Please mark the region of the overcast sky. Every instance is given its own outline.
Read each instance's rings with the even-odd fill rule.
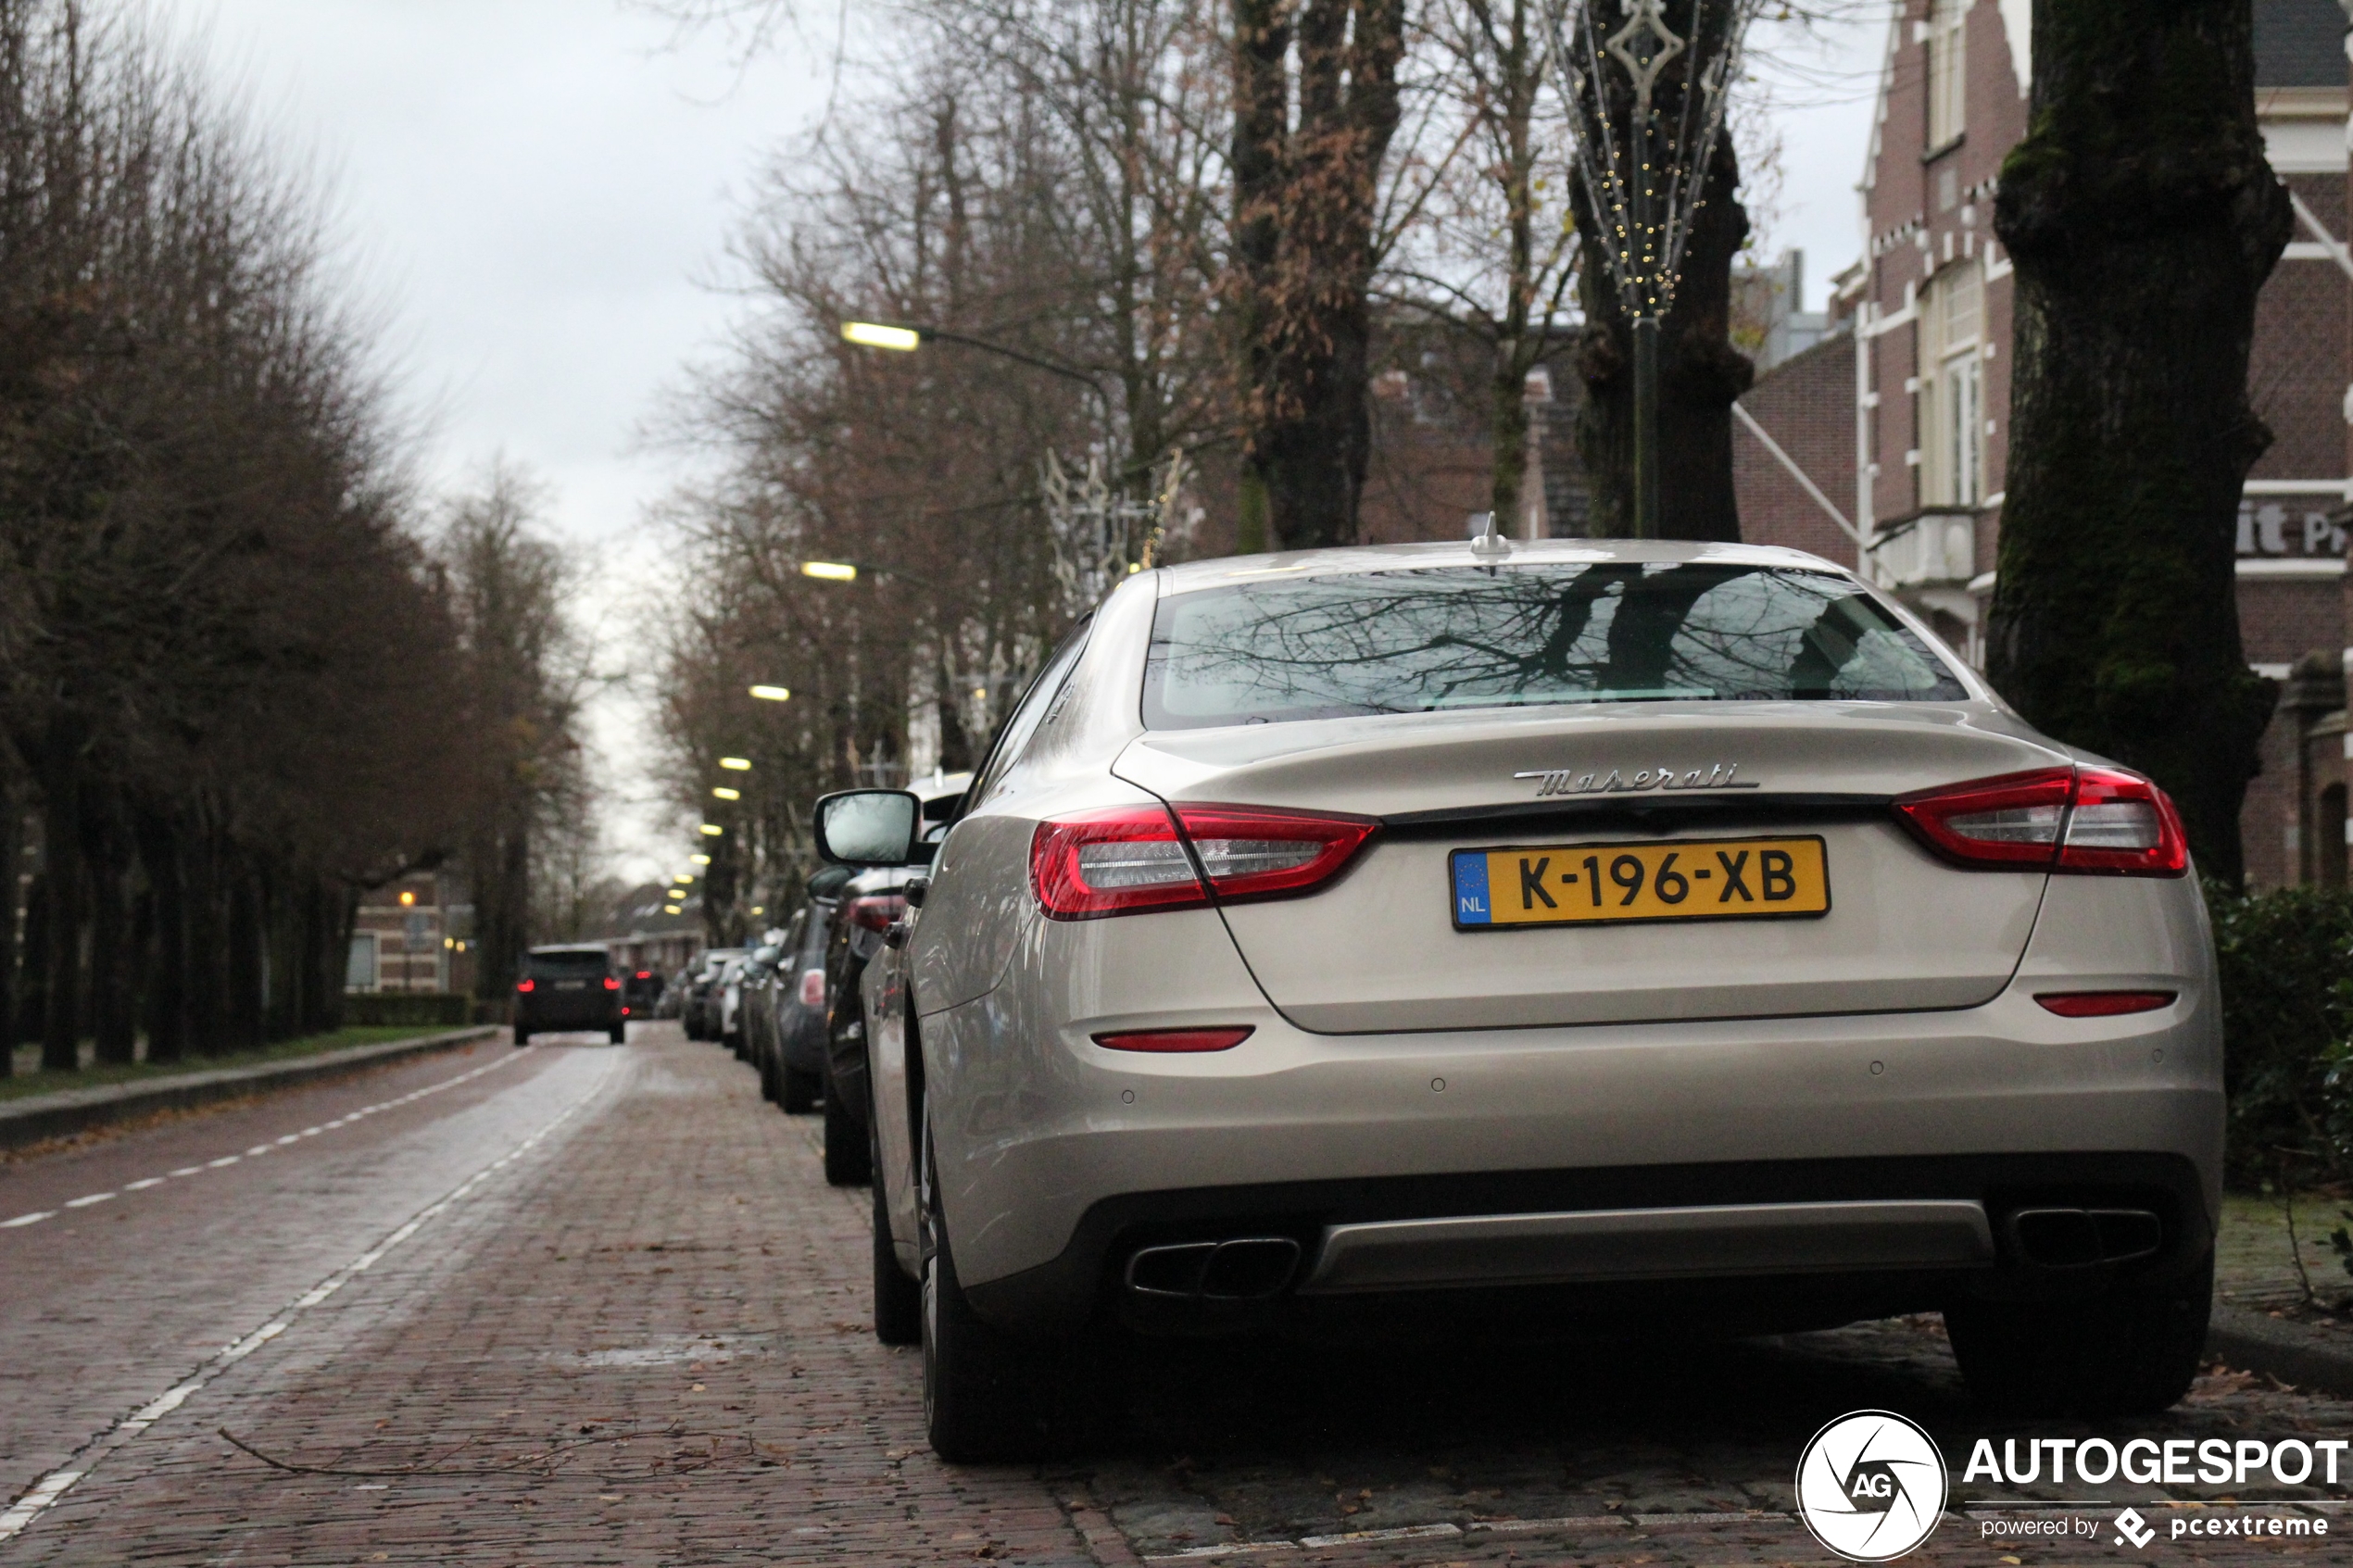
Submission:
[[[736,69],[722,37],[676,40],[666,23],[614,0],[155,0],[165,23],[202,45],[223,85],[243,86],[290,152],[314,155],[334,179],[339,226],[364,287],[385,306],[413,401],[434,413],[423,470],[437,484],[457,484],[501,452],[552,484],[555,526],[598,559],[601,583],[587,609],[606,626],[609,668],[644,667],[632,630],[659,610],[660,544],[641,514],[679,475],[673,458],[642,448],[635,433],[689,359],[714,341],[737,305],[708,286],[761,157],[822,113],[827,89],[822,41]],[[1856,197],[1881,30],[1843,28],[1826,51],[1806,52],[1780,92],[1787,177],[1777,242],[1806,250],[1809,303],[1818,307],[1826,280],[1857,255]],[[615,808],[608,831],[627,874],[666,875],[686,841],[644,798],[642,721],[625,699],[602,706],[594,731]]]

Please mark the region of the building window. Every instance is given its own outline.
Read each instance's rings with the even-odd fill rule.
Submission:
[[[1920,504],[1929,507],[1974,507],[1983,495],[1982,282],[1981,265],[1973,259],[1948,265],[1931,280],[1920,301]]]
[[[1944,146],[1961,136],[1964,131],[1967,70],[1964,26],[1969,0],[1931,0],[1930,17],[1925,43],[1928,109],[1927,145],[1931,149]]]
[[[379,989],[379,957],[377,934],[371,932],[359,932],[353,935],[348,951],[346,985],[347,991],[372,992]]]

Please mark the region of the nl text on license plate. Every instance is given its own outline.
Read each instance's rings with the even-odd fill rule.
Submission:
[[[1461,930],[1525,925],[1824,915],[1831,907],[1825,845],[1819,836],[1640,843],[1597,843],[1453,851],[1451,858],[1453,922]]]

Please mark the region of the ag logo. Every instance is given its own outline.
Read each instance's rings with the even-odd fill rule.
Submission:
[[[1800,1516],[1818,1541],[1836,1555],[1856,1562],[1884,1562],[1905,1555],[1925,1541],[1937,1526],[1947,1499],[1947,1474],[1939,1450],[1925,1431],[1906,1418],[1887,1411],[1867,1411],[1845,1415],[1827,1424],[1809,1441],[1798,1463],[1796,1494]]]

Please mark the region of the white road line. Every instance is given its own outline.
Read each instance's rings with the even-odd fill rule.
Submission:
[[[333,1122],[278,1138],[275,1143],[257,1145],[239,1155],[232,1155],[170,1172],[168,1177],[184,1177],[201,1174],[205,1170],[224,1168],[333,1128],[346,1125],[377,1111],[405,1105],[504,1067],[533,1047],[526,1047],[463,1074],[430,1085],[399,1098],[359,1110]],[[42,1210],[19,1216],[0,1223],[0,1229],[19,1228],[55,1217],[57,1210]],[[104,1201],[118,1195],[109,1192],[70,1201],[63,1206],[69,1210]],[[167,1177],[155,1177],[126,1184],[123,1191],[137,1191],[163,1184]]]
[[[302,1312],[324,1301],[504,1168],[522,1157],[604,1091],[614,1079],[609,1072],[569,1106],[492,1163],[486,1165],[271,1316],[270,1321],[208,1359],[185,1379],[84,1442],[63,1466],[44,1475],[0,1515],[0,1543],[22,1531],[109,1455],[127,1445],[235,1364],[287,1330]]]
[[[114,1199],[119,1194],[111,1191],[81,1197],[66,1202],[64,1206],[68,1210],[81,1209]]]

